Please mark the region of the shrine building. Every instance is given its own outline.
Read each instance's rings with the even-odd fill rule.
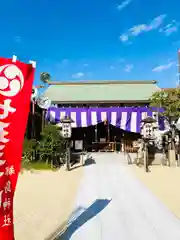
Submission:
[[[68,82],[49,82],[49,86],[44,94],[52,101],[52,105],[47,112],[46,116],[48,121],[52,123],[59,124],[61,119],[65,116],[69,116],[73,120],[72,127],[72,147],[76,150],[76,142],[83,142],[83,148],[89,151],[118,151],[122,150],[122,145],[125,151],[133,152],[133,141],[140,138],[140,128],[141,120],[148,115],[154,117],[156,114],[149,108],[150,98],[154,92],[160,90],[156,81],[112,81],[90,81]],[[119,146],[117,150],[118,144],[119,142]]]

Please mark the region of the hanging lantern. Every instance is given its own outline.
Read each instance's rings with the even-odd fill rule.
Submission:
[[[48,83],[51,79],[51,75],[47,72],[42,72],[40,75],[40,80],[44,83]]]
[[[31,101],[34,102],[35,102],[38,96],[38,92],[37,87],[32,86],[34,87],[32,88]]]

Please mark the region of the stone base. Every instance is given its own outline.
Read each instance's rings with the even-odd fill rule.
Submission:
[[[155,153],[154,158],[151,165],[162,165],[164,161],[164,157],[162,153]]]
[[[162,165],[164,157],[162,153],[157,153],[153,156],[149,156],[149,165]],[[138,165],[144,165],[144,157],[142,156],[138,158],[136,157],[135,157],[133,162]]]
[[[176,165],[176,159],[175,150],[169,150],[168,152],[168,156],[170,163],[171,166]]]

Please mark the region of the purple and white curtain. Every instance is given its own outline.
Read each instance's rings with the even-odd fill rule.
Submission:
[[[120,128],[126,131],[138,133],[140,132],[141,120],[148,116],[154,117],[153,116],[153,112],[150,108],[144,107],[123,107],[95,108],[62,108],[52,107],[48,109],[46,117],[48,121],[55,123],[59,123],[61,119],[65,116],[70,116],[71,118],[74,122],[72,123],[72,127],[76,128],[77,127],[87,127],[93,125],[95,125],[102,122],[107,121],[112,125],[116,127]],[[161,129],[163,129],[163,122],[161,121],[159,122]]]

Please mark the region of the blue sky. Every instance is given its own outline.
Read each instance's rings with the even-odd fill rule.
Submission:
[[[122,1],[118,0],[94,0],[88,1],[80,0],[76,1],[70,0],[55,0],[51,1],[45,0],[11,0],[7,1],[2,1],[0,18],[1,22],[0,39],[0,55],[6,57],[10,57],[15,53],[21,61],[36,60],[37,66],[35,84],[39,84],[39,74],[43,71],[49,71],[53,80],[74,80],[74,81],[87,80],[158,80],[160,87],[167,87],[175,86],[178,80],[177,71],[177,53],[180,46],[180,27],[179,0],[166,1],[162,0],[157,1],[129,0]]]

